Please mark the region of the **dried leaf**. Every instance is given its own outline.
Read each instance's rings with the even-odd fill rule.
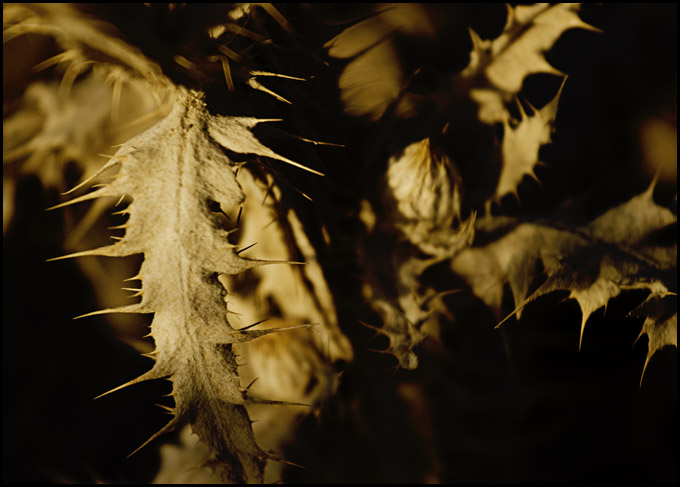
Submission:
[[[383,194],[384,207],[391,220],[385,225],[393,226],[414,245],[429,255],[445,258],[453,255],[472,241],[475,215],[471,215],[466,221],[462,222],[460,214],[460,179],[450,158],[444,154],[434,154],[430,144],[430,138],[408,145],[398,157],[394,156],[389,159]]]
[[[496,201],[510,193],[517,195],[517,189],[524,176],[529,176],[537,180],[534,169],[538,162],[538,153],[541,146],[550,142],[550,138],[557,111],[557,107],[561,92],[561,88],[552,101],[539,110],[532,108],[534,115],[528,116],[519,102],[517,103],[521,118],[517,127],[512,127],[508,120],[503,120],[504,134],[502,145],[503,164],[495,194]]]
[[[66,50],[49,62],[68,62],[69,66],[64,76],[67,83],[75,81],[76,76],[94,62],[103,63],[121,68],[119,75],[124,71],[135,77],[139,77],[157,86],[162,85],[169,86],[169,80],[162,74],[159,66],[144,56],[140,50],[113,36],[107,34],[102,30],[101,25],[79,12],[75,6],[66,4],[34,3],[30,4],[11,4],[3,5],[3,41],[7,42],[16,37],[31,33],[51,36]]]
[[[155,364],[150,371],[114,390],[146,380],[169,377],[173,384],[174,418],[148,441],[189,421],[194,431],[215,453],[217,461],[213,465],[223,481],[240,482],[262,482],[267,455],[256,443],[245,407],[249,403],[274,403],[252,397],[241,387],[233,345],[279,330],[236,330],[229,323],[224,298],[226,292],[216,275],[233,274],[270,262],[241,258],[227,238],[229,234],[217,225],[209,209],[210,201],[225,206],[240,205],[244,196],[234,174],[235,164],[220,150],[220,145],[233,151],[283,159],[261,144],[249,130],[260,121],[250,118],[212,116],[207,112],[202,94],[179,87],[174,107],[170,114],[155,126],[124,144],[102,170],[118,165],[121,169],[112,183],[60,206],[105,196],[130,195],[134,200],[123,213],[128,214],[125,237],[113,245],[66,256],[71,257],[90,255],[124,256],[143,252],[144,261],[136,279],[142,281],[141,302],[132,305],[89,313],[155,313],[151,329],[155,344]]]
[[[351,60],[342,73],[338,81],[342,99],[346,112],[355,116],[367,116],[374,121],[379,119],[389,105],[399,98],[401,99],[394,112],[399,116],[412,116],[415,105],[408,94],[401,93],[404,81],[404,74],[400,65],[398,51],[392,36],[397,32],[415,36],[434,37],[435,33],[423,5],[402,3],[389,6],[379,5],[370,17],[349,27],[325,44],[331,57]]]
[[[227,299],[239,315],[238,319],[243,326],[271,318],[280,317],[289,325],[315,324],[313,330],[308,331],[315,337],[315,350],[325,352],[331,361],[340,360],[351,362],[353,354],[350,343],[339,328],[334,301],[316,257],[316,253],[308,239],[298,218],[292,209],[284,210],[281,204],[281,192],[272,177],[268,177],[265,184],[257,180],[246,167],[239,171],[238,179],[246,198],[242,208],[242,223],[239,228],[239,246],[243,248],[256,243],[251,252],[255,252],[263,258],[280,261],[303,261],[306,265],[280,266],[264,266],[252,269],[247,277],[227,278],[227,287],[235,292]]]
[[[508,317],[515,313],[519,319],[521,311],[526,305],[540,296],[558,290],[570,290],[569,297],[577,300],[582,311],[581,338],[589,316],[625,289],[647,289],[651,291],[650,299],[661,299],[675,292],[677,245],[661,248],[645,241],[656,232],[677,221],[672,212],[656,204],[652,197],[654,182],[644,193],[607,212],[585,227],[577,228],[550,226],[544,223],[510,223],[511,230],[497,240],[482,247],[475,247],[464,250],[451,261],[452,270],[466,279],[475,295],[479,297],[499,315],[504,284],[509,282],[517,308]],[[672,338],[676,323],[665,314],[663,320],[650,315],[647,319],[651,321],[643,327],[643,332],[654,334],[654,344],[650,335],[650,357],[661,346],[675,343]],[[539,261],[549,278],[527,298],[529,287],[536,277]]]
[[[29,86],[24,94],[22,108],[3,122],[3,160],[6,165],[21,160],[20,174],[36,174],[46,188],[56,188],[64,190],[64,171],[67,163],[74,162],[82,169],[84,177],[89,177],[103,166],[104,160],[100,153],[138,133],[144,126],[133,127],[138,119],[144,115],[150,122],[157,118],[154,99],[133,80],[120,83],[126,86],[108,86],[100,74],[91,73],[76,83],[67,95],[60,92],[58,83],[35,82]],[[122,99],[124,103],[123,110],[126,115],[113,122],[114,103],[120,111]]]
[[[645,334],[648,336],[648,350],[641,378],[641,383],[647,367],[654,354],[666,346],[675,346],[677,349],[677,297],[674,293],[652,292],[644,302],[630,313],[631,316],[641,316],[645,317],[642,329],[638,338]]]
[[[460,178],[449,156],[432,149],[429,137],[411,144],[389,159],[381,194],[382,212],[386,217],[377,228],[378,238],[385,238],[392,243],[391,252],[384,252],[386,241],[380,241],[378,255],[365,256],[364,263],[369,275],[362,294],[382,320],[382,327],[375,327],[376,332],[388,336],[389,344],[385,352],[395,355],[401,368],[415,369],[419,361],[412,350],[428,336],[437,336],[439,315],[449,313],[437,298],[437,292],[429,288],[421,289],[420,277],[427,268],[451,257],[471,243],[474,233],[475,213],[463,222],[460,217]],[[421,252],[431,257],[422,259]],[[392,280],[385,278],[386,273]]]
[[[578,28],[599,31],[581,20],[577,14],[581,4],[544,4],[509,6],[506,23],[502,34],[494,40],[482,40],[475,31],[470,30],[473,46],[469,63],[461,75],[468,78],[484,78],[493,88],[485,88],[481,82],[471,95],[480,103],[479,120],[489,124],[507,121],[511,116],[503,106],[504,102],[510,101],[521,89],[524,80],[529,74],[540,73],[562,74],[546,61],[544,54],[567,29]]]
[[[557,105],[564,83],[552,101],[540,110],[532,108],[534,115],[528,117],[516,96],[521,89],[525,78],[531,74],[538,73],[562,74],[546,62],[544,54],[566,30],[574,28],[598,31],[581,20],[577,14],[581,4],[537,4],[529,6],[521,5],[508,8],[506,24],[501,35],[493,40],[482,40],[474,31],[470,30],[473,46],[469,64],[461,74],[463,79],[470,83],[470,97],[479,104],[478,117],[481,122],[491,125],[502,122],[504,129],[502,148],[503,165],[495,193],[487,202],[487,214],[493,201],[498,201],[504,196],[511,193],[516,195],[518,186],[525,175],[535,178],[534,168],[538,163],[538,152],[540,147],[550,142],[550,136],[557,110]],[[521,119],[515,121],[504,104],[516,99]]]

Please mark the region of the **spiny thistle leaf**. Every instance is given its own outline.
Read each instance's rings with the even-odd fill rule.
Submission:
[[[676,276],[673,272],[677,264],[677,244],[663,248],[646,241],[652,234],[678,221],[673,213],[655,203],[652,197],[654,182],[646,191],[623,204],[610,210],[585,227],[571,228],[540,223],[511,222],[512,229],[499,239],[485,246],[465,249],[450,262],[452,270],[466,279],[475,294],[500,315],[504,283],[509,283],[514,297],[516,308],[502,323],[515,313],[519,319],[522,310],[528,303],[543,295],[560,290],[570,290],[569,297],[577,300],[582,311],[580,342],[589,316],[625,289],[646,289],[651,291],[648,301],[661,299],[674,293]],[[677,323],[667,311],[662,313],[651,307],[642,332],[650,335],[650,350],[647,361],[657,350],[666,345],[676,345]],[[529,287],[536,276],[536,268],[540,261],[549,278],[527,298]],[[648,308],[641,305],[634,314],[640,315]]]
[[[675,346],[677,349],[677,296],[672,293],[665,293],[662,291],[652,292],[644,302],[630,313],[631,316],[643,316],[645,319],[639,337],[646,334],[648,338],[648,351],[642,373],[641,382],[644,377],[644,374],[650,361],[656,352],[667,346]]]
[[[120,39],[105,33],[92,19],[78,11],[76,7],[68,4],[32,4],[9,4],[3,7],[3,43],[16,37],[27,34],[39,34],[51,36],[66,50],[59,56],[70,63],[65,77],[72,82],[76,76],[94,62],[103,63],[118,67],[132,76],[140,78],[156,85],[169,85],[169,81],[162,73],[160,67],[145,56],[139,50]]]
[[[3,5],[4,41],[23,54],[16,37],[27,35],[62,53],[28,63],[57,81],[16,83],[16,98],[5,103],[4,229],[10,216],[16,176],[31,172],[48,185],[64,186],[66,164],[74,160],[84,172],[84,181],[66,194],[111,175],[112,180],[53,208],[93,200],[94,204],[72,236],[80,235],[109,202],[133,201],[117,214],[128,220],[111,228],[126,232],[111,245],[79,251],[62,257],[143,255],[143,264],[127,288],[139,302],[87,313],[78,318],[111,313],[150,313],[155,350],[143,354],[156,362],[148,371],[97,397],[149,380],[168,378],[172,383],[173,407],[161,406],[173,418],[134,452],[165,433],[180,428],[201,438],[184,453],[162,449],[163,465],[156,481],[253,483],[279,479],[281,472],[267,460],[294,465],[276,455],[296,432],[301,439],[307,427],[295,430],[301,416],[313,411],[322,422],[348,416],[381,433],[383,417],[371,416],[372,406],[388,400],[359,360],[349,369],[337,404],[321,407],[338,389],[341,363],[354,360],[352,345],[363,345],[357,322],[390,339],[382,353],[396,357],[401,368],[417,368],[416,346],[439,337],[440,317],[464,322],[465,316],[441,298],[459,290],[450,288],[450,270],[468,282],[472,292],[497,313],[498,326],[544,294],[566,290],[581,308],[580,345],[590,316],[624,291],[641,288],[650,295],[628,315],[640,318],[649,346],[642,374],[657,351],[677,344],[677,245],[666,242],[677,216],[652,201],[653,187],[578,229],[552,221],[527,221],[490,215],[491,204],[517,191],[525,175],[536,179],[539,149],[550,142],[563,85],[548,104],[537,109],[519,96],[527,77],[538,72],[562,76],[543,56],[569,28],[597,31],[579,18],[580,3],[508,7],[507,23],[497,39],[484,40],[471,29],[472,49],[467,67],[461,70],[466,53],[445,41],[467,15],[450,22],[436,14],[455,11],[414,4],[375,8],[334,26],[328,6],[258,4],[86,6],[39,4]],[[281,116],[310,137],[324,134],[348,148],[323,160],[331,181],[311,191],[294,175],[234,161],[236,152],[287,163],[318,176],[323,174],[279,154],[254,136],[257,124],[282,120],[218,115],[214,112]],[[397,375],[398,395],[407,402],[431,464],[421,478],[436,483],[448,475],[432,438],[436,404],[429,404],[426,384],[407,384]],[[142,92],[143,112],[163,119],[141,134],[120,94],[130,86]],[[516,309],[501,321],[505,283],[513,294]],[[284,183],[311,200],[300,188],[309,191],[317,206],[299,206]],[[103,167],[95,154],[126,140]],[[120,112],[137,131],[122,136]],[[379,326],[360,321],[371,310],[378,315]],[[306,264],[297,266],[264,266],[271,263]],[[485,204],[486,218],[475,218]],[[296,150],[282,142],[284,154]],[[427,354],[438,344],[428,342]]]
[[[534,115],[529,117],[519,101],[517,103],[521,117],[519,124],[513,128],[507,120],[503,120],[504,132],[502,147],[503,165],[495,193],[496,201],[510,193],[517,195],[517,188],[525,175],[537,179],[533,169],[538,163],[538,153],[541,146],[550,142],[550,138],[557,111],[557,107],[562,88],[552,101],[539,110],[532,108]]]
[[[421,289],[420,278],[427,268],[451,257],[471,243],[474,233],[475,212],[465,220],[461,220],[460,180],[454,164],[448,156],[432,148],[430,139],[426,138],[411,144],[390,158],[382,186],[381,203],[386,217],[376,230],[392,241],[394,247],[390,254],[380,250],[379,255],[366,256],[365,264],[370,276],[363,288],[364,297],[382,320],[382,326],[375,331],[389,337],[389,344],[385,352],[393,354],[403,369],[415,369],[419,361],[413,351],[427,336],[438,335],[438,315],[447,313],[433,289]],[[389,271],[394,280],[386,287],[381,274]],[[419,252],[425,253],[429,258],[418,256]]]
[[[599,31],[582,21],[577,14],[581,4],[575,4],[537,4],[529,6],[521,5],[514,7],[508,6],[507,20],[502,34],[494,40],[483,40],[472,30],[470,31],[473,43],[473,50],[470,56],[470,62],[461,75],[468,78],[481,78],[487,81],[493,88],[481,88],[482,82],[470,95],[480,103],[479,117],[481,121],[490,124],[510,119],[509,112],[504,108],[503,103],[511,100],[519,92],[526,77],[531,74],[540,73],[562,74],[546,61],[543,53],[551,48],[557,39],[568,29],[577,28]]]
[[[474,31],[470,31],[473,43],[469,64],[461,74],[470,84],[470,96],[479,106],[478,116],[480,121],[486,124],[502,123],[505,128],[502,149],[502,171],[495,193],[487,202],[487,214],[493,201],[497,202],[507,194],[517,194],[517,189],[525,174],[536,179],[534,168],[538,163],[538,151],[541,146],[550,142],[550,136],[557,110],[557,105],[564,83],[553,100],[540,110],[533,109],[535,115],[528,117],[517,99],[521,120],[514,120],[504,104],[514,99],[521,89],[525,78],[531,74],[538,73],[562,74],[546,62],[544,54],[566,30],[574,28],[598,31],[581,20],[577,14],[581,4],[537,4],[532,6],[508,7],[506,24],[501,35],[493,40],[482,40]]]
[[[74,84],[68,94],[60,93],[58,83],[35,82],[29,86],[24,94],[22,108],[3,122],[3,160],[6,165],[24,159],[20,167],[21,174],[37,174],[45,187],[64,188],[64,172],[67,163],[74,162],[80,166],[86,178],[102,167],[104,158],[98,153],[131,137],[129,127],[138,123],[139,117],[151,119],[158,116],[154,100],[137,81],[131,80],[107,86],[105,77],[93,72]],[[120,118],[121,92],[124,88],[124,115]]]
[[[304,260],[305,266],[264,266],[252,269],[249,273],[255,278],[257,283],[253,289],[239,283],[239,275],[232,278],[225,276],[227,287],[235,292],[227,298],[239,316],[239,320],[244,325],[280,316],[288,325],[308,323],[316,324],[308,333],[316,338],[317,348],[328,353],[330,360],[351,361],[353,353],[349,342],[339,327],[334,301],[313,247],[307,237],[301,223],[293,209],[284,210],[281,205],[281,192],[273,177],[268,176],[265,181],[259,181],[247,167],[239,170],[238,179],[246,198],[243,205],[242,222],[239,228],[239,245],[257,241],[257,253],[264,258],[283,261]]]
[[[255,139],[248,130],[259,121],[251,118],[219,117],[208,113],[201,93],[179,87],[172,112],[152,128],[123,144],[103,170],[119,164],[120,170],[113,182],[66,204],[104,196],[130,195],[133,200],[127,210],[129,217],[124,238],[110,246],[67,256],[92,255],[124,256],[143,252],[144,260],[138,278],[142,283],[140,303],[101,312],[155,313],[151,328],[156,347],[156,363],[140,380],[145,380],[169,376],[173,383],[174,419],[152,438],[185,422],[191,422],[194,431],[215,453],[220,461],[230,465],[218,470],[224,481],[261,482],[267,455],[257,446],[244,405],[262,402],[244,393],[238,376],[233,344],[247,341],[274,330],[242,332],[232,328],[228,321],[224,297],[226,290],[214,276],[218,274],[234,274],[269,262],[241,258],[227,239],[228,232],[218,227],[209,210],[209,202],[215,201],[224,206],[239,205],[244,197],[234,172],[236,165],[221,151],[220,145],[232,151],[282,159]]]

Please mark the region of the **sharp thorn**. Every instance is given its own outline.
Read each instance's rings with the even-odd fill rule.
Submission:
[[[244,331],[249,329],[264,322],[269,320],[271,318],[266,318],[264,319],[252,324],[239,329],[236,331]]]
[[[173,431],[179,422],[176,416],[165,426],[155,433],[147,440],[141,445],[126,457],[129,458],[151,442],[157,438],[161,435],[167,432]]]
[[[257,377],[251,381],[248,385],[247,387],[246,385],[245,391],[248,391],[252,386],[259,378],[260,377]]]
[[[257,245],[257,242],[254,243],[242,249],[236,251],[235,253],[238,254],[242,253],[256,245]]]

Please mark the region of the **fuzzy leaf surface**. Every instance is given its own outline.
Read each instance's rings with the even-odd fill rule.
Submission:
[[[232,345],[264,335],[269,331],[236,331],[228,322],[224,296],[228,293],[216,277],[220,274],[235,274],[266,262],[241,258],[211,213],[210,204],[216,202],[225,207],[241,204],[244,197],[235,175],[235,166],[221,149],[220,145],[236,152],[278,157],[255,138],[250,131],[258,119],[214,116],[207,112],[202,94],[179,87],[172,112],[155,126],[124,144],[102,171],[119,164],[121,169],[113,182],[66,204],[104,196],[130,195],[133,201],[124,212],[129,214],[124,238],[110,246],[74,254],[69,257],[86,255],[125,256],[143,252],[144,261],[136,278],[142,282],[141,301],[137,304],[96,312],[91,314],[115,312],[155,313],[151,328],[156,347],[155,364],[151,370],[126,385],[157,378],[171,377],[175,402],[174,418],[151,439],[187,421],[216,455],[213,465],[222,480],[232,482],[261,482],[267,455],[256,443],[244,404],[259,402],[247,395],[240,382]]]

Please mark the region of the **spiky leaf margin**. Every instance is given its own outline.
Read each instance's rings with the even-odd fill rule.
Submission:
[[[128,221],[119,228],[125,228],[125,236],[113,245],[69,255],[62,258],[96,255],[119,257],[142,253],[144,260],[138,275],[130,279],[142,281],[140,303],[94,312],[84,316],[115,312],[154,313],[151,332],[156,348],[152,355],[157,360],[151,370],[110,392],[147,380],[169,377],[173,384],[174,407],[172,420],[144,444],[186,422],[216,454],[214,466],[223,482],[261,482],[268,455],[256,443],[244,405],[277,402],[251,397],[240,383],[236,358],[231,346],[271,333],[298,327],[241,331],[232,328],[228,320],[224,297],[227,291],[216,277],[220,274],[235,274],[250,268],[274,262],[241,258],[228,240],[228,232],[219,226],[211,213],[210,204],[216,202],[225,207],[240,204],[244,197],[235,175],[236,165],[222,152],[221,147],[240,153],[255,154],[291,162],[262,145],[250,131],[261,119],[215,116],[208,113],[202,93],[178,87],[174,107],[170,114],[152,128],[126,142],[100,172],[119,165],[120,169],[112,183],[57,207],[101,197],[127,195],[134,201],[120,213],[129,215]]]
[[[550,135],[557,111],[557,105],[564,83],[552,101],[540,110],[533,110],[536,114],[528,117],[516,97],[526,77],[536,73],[563,74],[548,63],[543,53],[550,49],[566,30],[576,28],[595,31],[599,30],[582,21],[578,15],[580,4],[571,4],[544,4],[508,6],[506,24],[500,36],[493,40],[482,40],[474,30],[470,30],[473,47],[468,65],[460,75],[470,85],[470,96],[479,106],[478,117],[481,122],[491,125],[501,123],[505,128],[502,150],[503,167],[495,192],[487,202],[487,213],[492,202],[497,202],[507,194],[517,194],[517,187],[525,175],[535,178],[534,168],[538,163],[538,151],[541,146],[550,142]],[[514,99],[518,102],[521,120],[514,120],[505,105]]]
[[[607,306],[608,301],[625,290],[642,289],[651,291],[646,301],[630,314],[646,318],[641,333],[649,336],[649,349],[644,369],[655,352],[668,345],[677,347],[677,313],[658,303],[675,294],[677,257],[677,245],[660,246],[647,242],[654,233],[677,222],[677,218],[672,212],[653,201],[654,181],[646,191],[602,215],[584,227],[574,228],[539,222],[528,223],[506,222],[510,229],[500,238],[484,246],[465,249],[451,261],[451,269],[466,280],[474,293],[500,316],[504,284],[509,283],[517,307],[501,324],[514,314],[519,318],[524,307],[539,297],[557,291],[565,290],[570,292],[569,298],[577,300],[582,312],[579,346],[582,342],[586,323],[594,311]],[[536,270],[539,261],[548,276],[547,280],[528,296],[530,285],[537,276]]]

